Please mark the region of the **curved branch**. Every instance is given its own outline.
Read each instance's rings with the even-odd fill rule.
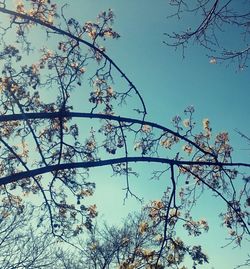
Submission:
[[[7,176],[0,179],[0,185],[6,184],[20,180],[24,178],[33,177],[42,174],[48,173],[54,171],[69,169],[78,168],[88,168],[105,166],[109,165],[122,163],[149,162],[166,164],[179,166],[186,165],[212,166],[227,167],[237,166],[248,167],[250,168],[250,164],[244,163],[229,163],[213,162],[191,161],[179,160],[163,158],[155,157],[120,157],[122,158],[106,159],[107,160],[89,161],[81,162],[67,163],[52,165],[27,171],[22,172],[12,175]]]
[[[134,89],[135,92],[138,96],[142,104],[143,108],[143,119],[144,119],[147,113],[146,107],[143,99],[140,93],[136,87],[132,82],[116,63],[102,50],[97,47],[89,42],[82,39],[68,32],[48,23],[42,21],[29,15],[20,13],[4,8],[0,7],[0,12],[24,19],[24,20],[31,21],[42,26],[43,26],[48,29],[55,31],[55,32],[68,37],[78,42],[83,44],[97,52],[102,55],[105,59],[109,61],[110,63],[120,74],[128,83],[130,87]]]
[[[185,141],[193,146],[203,153],[212,157],[216,160],[217,156],[210,152],[208,152],[203,149],[194,142],[183,135],[179,134],[179,133],[174,131],[159,124],[153,122],[136,119],[132,118],[116,116],[104,114],[87,113],[81,112],[72,112],[60,111],[62,112],[57,112],[49,113],[45,112],[37,113],[26,113],[25,116],[21,114],[4,115],[0,115],[0,122],[13,121],[19,120],[34,119],[51,119],[63,117],[68,118],[87,118],[92,119],[94,118],[99,119],[114,120],[112,121],[131,123],[133,124],[148,125],[152,127],[163,131],[171,134]]]

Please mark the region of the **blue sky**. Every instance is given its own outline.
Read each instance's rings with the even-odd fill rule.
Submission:
[[[66,12],[68,17],[75,17],[82,23],[89,20],[94,20],[100,11],[112,8],[116,15],[114,28],[121,35],[120,39],[106,42],[107,53],[122,69],[139,90],[145,101],[148,112],[147,119],[170,127],[172,117],[182,113],[187,106],[193,105],[196,111],[194,116],[198,125],[201,125],[204,118],[210,118],[212,127],[215,132],[226,131],[230,133],[235,151],[235,161],[241,161],[250,162],[250,151],[246,151],[247,145],[234,130],[235,128],[250,136],[250,126],[249,122],[250,108],[249,104],[250,98],[249,86],[250,82],[249,69],[238,72],[235,65],[227,66],[219,64],[211,65],[204,50],[194,45],[187,48],[184,60],[180,51],[176,51],[163,44],[164,38],[164,32],[171,32],[182,27],[186,28],[195,21],[179,21],[166,19],[171,12],[168,1],[164,0],[151,1],[147,0],[129,0],[125,1],[119,0],[75,0],[70,2]],[[216,268],[231,268],[239,262],[244,261],[248,247],[245,243],[241,249],[221,248],[225,243],[226,233],[221,229],[217,215],[223,206],[207,193],[199,202],[199,206],[195,213],[199,217],[207,217],[210,223],[210,232],[200,238],[212,263],[201,268],[207,269]],[[139,210],[141,205],[133,198],[127,199],[125,205],[123,204],[125,181],[124,177],[111,177],[111,168],[98,168],[90,172],[90,180],[97,183],[94,201],[98,207],[100,219],[105,220],[109,223],[120,223],[122,218],[126,216],[128,212]],[[160,198],[166,187],[166,183],[164,179],[158,182],[149,180],[151,172],[155,166],[150,167],[140,164],[136,166],[140,176],[131,178],[131,188],[139,196],[145,198],[145,202],[154,199]],[[132,108],[132,102],[127,105],[124,116],[129,116]],[[229,39],[234,39],[233,33],[229,33]],[[75,106],[82,107],[82,100]],[[57,1],[63,4],[65,0]],[[114,86],[119,88],[119,83]]]
[[[148,119],[169,126],[173,116],[182,113],[187,106],[193,105],[196,111],[194,116],[197,124],[201,124],[203,118],[209,118],[214,132],[228,131],[235,150],[235,160],[250,161],[250,151],[241,150],[247,148],[247,144],[238,136],[234,130],[236,128],[246,134],[250,134],[250,126],[249,122],[250,108],[249,104],[250,98],[249,86],[250,82],[249,69],[238,71],[235,65],[226,66],[221,64],[210,64],[204,49],[191,45],[185,52],[185,59],[183,59],[181,53],[163,44],[164,38],[163,32],[170,32],[182,27],[187,28],[193,21],[184,21],[170,20],[166,18],[171,12],[168,2],[163,0],[154,1],[142,0],[132,1],[110,0],[112,1],[85,0],[81,1],[72,1],[68,9],[68,15],[76,17],[82,22],[94,19],[101,10],[113,9],[116,15],[114,27],[122,36],[118,41],[107,42],[107,54],[111,56],[138,88],[143,96],[148,109]],[[99,209],[100,216],[104,219],[108,219],[108,223],[118,223],[130,210],[139,209],[140,205],[133,199],[128,199],[123,206],[124,193],[122,189],[124,185],[124,178],[109,177],[110,169],[104,168],[92,171],[91,176],[97,184],[95,199]],[[202,268],[231,268],[239,262],[243,261],[247,251],[247,245],[243,245],[242,249],[220,248],[227,243],[223,239],[227,236],[220,228],[217,214],[221,205],[214,199],[205,196],[199,203],[205,203],[200,208],[201,217],[207,214],[212,224],[209,234],[200,239],[206,247],[212,263]],[[140,174],[140,178],[132,178],[132,186],[137,194],[144,196],[146,201],[160,197],[164,188],[164,181],[156,182],[148,181],[149,170],[141,165],[137,169]],[[234,38],[233,33],[229,33],[229,40]]]
[[[81,21],[89,20],[95,18],[99,11],[112,8],[116,15],[114,27],[121,35],[120,40],[109,42],[107,51],[140,90],[148,108],[148,118],[163,123],[168,123],[172,116],[181,112],[189,105],[195,105],[197,118],[209,117],[215,129],[225,129],[231,132],[235,127],[244,132],[249,133],[248,117],[250,110],[249,106],[250,94],[248,86],[250,81],[249,70],[238,72],[236,66],[214,65],[209,64],[209,60],[206,56],[207,51],[195,46],[191,46],[186,50],[186,58],[182,60],[181,51],[175,51],[163,44],[165,38],[163,33],[177,30],[180,22],[166,18],[170,13],[170,8],[167,2],[162,0],[156,2],[139,0],[135,1],[90,1],[85,0],[80,3],[71,2],[69,10],[74,9],[74,14]],[[186,25],[182,23],[184,30],[188,25],[185,20]],[[159,110],[163,112],[158,114]]]

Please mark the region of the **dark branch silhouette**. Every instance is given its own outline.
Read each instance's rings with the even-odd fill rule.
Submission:
[[[183,55],[186,47],[192,43],[195,43],[204,48],[208,51],[211,65],[219,62],[236,63],[237,67],[242,70],[248,66],[249,58],[250,54],[249,35],[250,10],[248,1],[240,0],[241,1],[230,0],[226,1],[214,0],[196,1],[174,0],[169,2],[174,10],[173,14],[170,18],[177,17],[180,22],[184,21],[185,28],[183,31],[168,33],[165,34],[167,38],[165,42],[168,46],[172,46],[175,48],[181,48]],[[230,38],[231,34],[234,40],[238,40],[237,45],[232,47],[230,43],[225,43],[225,36]],[[186,16],[192,16],[195,15],[195,22],[186,21]]]

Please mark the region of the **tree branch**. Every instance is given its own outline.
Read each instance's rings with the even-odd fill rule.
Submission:
[[[132,82],[121,69],[105,52],[89,42],[86,41],[80,38],[51,24],[45,22],[33,17],[26,14],[19,13],[5,8],[0,7],[0,12],[24,19],[24,20],[31,21],[42,26],[43,26],[48,29],[55,31],[55,32],[68,37],[80,43],[85,45],[90,48],[102,55],[105,59],[109,61],[110,63],[120,74],[128,83],[130,87],[134,89],[135,92],[138,96],[140,100],[143,107],[143,119],[144,119],[147,113],[146,107],[143,99],[140,93],[136,87]]]
[[[108,159],[104,160],[92,161],[80,162],[66,163],[39,168],[28,171],[21,172],[16,174],[7,176],[0,179],[0,184],[6,184],[20,180],[24,178],[33,177],[42,174],[48,173],[54,171],[69,169],[78,168],[88,168],[105,166],[109,165],[122,163],[147,162],[159,163],[179,166],[184,165],[191,165],[208,166],[233,167],[237,166],[248,167],[250,168],[250,164],[246,163],[229,163],[197,161],[190,161],[170,159],[165,158],[153,157],[124,157],[120,158]]]
[[[200,147],[196,143],[189,139],[187,137],[176,132],[159,124],[153,122],[137,119],[125,117],[116,116],[104,114],[87,113],[81,112],[69,112],[64,111],[60,112],[56,112],[50,113],[45,112],[37,113],[25,113],[25,115],[21,114],[4,115],[0,115],[0,122],[12,121],[32,119],[51,119],[63,117],[68,118],[86,118],[93,119],[91,118],[102,119],[111,120],[119,122],[123,122],[144,125],[148,125],[152,127],[163,131],[171,134],[183,140],[192,145],[203,153],[207,155],[209,155],[214,158],[218,157],[213,154],[213,153],[205,151],[205,150]]]

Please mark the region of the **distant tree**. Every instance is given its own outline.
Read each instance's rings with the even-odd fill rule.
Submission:
[[[64,5],[60,9],[51,0],[27,0],[18,2],[14,7],[11,1],[0,1],[0,10],[2,19],[1,30],[1,47],[0,54],[2,73],[0,81],[0,147],[1,195],[3,203],[0,214],[4,218],[10,218],[12,210],[22,208],[28,200],[40,211],[39,226],[49,223],[51,234],[64,241],[75,240],[85,230],[93,231],[93,220],[97,215],[96,204],[90,204],[87,199],[93,194],[96,185],[88,180],[89,169],[95,167],[110,166],[113,174],[126,177],[126,198],[130,195],[137,197],[130,187],[130,176],[135,175],[134,162],[161,163],[163,168],[153,172],[153,178],[166,177],[166,192],[163,199],[151,204],[148,209],[151,215],[148,224],[151,229],[161,229],[162,238],[156,249],[150,248],[155,253],[149,268],[160,268],[162,259],[173,252],[170,248],[178,244],[172,234],[176,223],[182,223],[191,234],[198,235],[200,229],[208,229],[206,220],[194,221],[192,215],[192,210],[203,193],[208,191],[225,204],[225,209],[220,215],[223,224],[228,230],[231,241],[239,245],[249,233],[249,163],[237,163],[232,160],[232,147],[229,142],[229,135],[225,132],[213,134],[209,119],[203,119],[203,126],[196,126],[193,118],[194,108],[189,106],[184,112],[184,118],[175,115],[169,128],[146,120],[147,112],[145,104],[139,91],[117,64],[113,61],[102,44],[108,38],[118,39],[119,35],[112,27],[114,15],[112,10],[104,11],[99,14],[96,22],[79,22],[74,18],[67,18]],[[207,262],[199,247],[191,249],[185,242],[177,249],[199,263]],[[145,264],[145,255],[141,252],[134,252],[135,260]],[[170,266],[179,265],[179,259],[174,259]],[[108,261],[103,257],[98,257],[97,262]],[[90,77],[88,84],[83,80],[86,76]]]
[[[179,268],[186,269],[185,265],[188,256],[193,262],[193,269],[197,266],[208,262],[208,257],[203,252],[201,246],[197,245],[191,246],[184,242],[177,234],[175,225],[178,221],[182,222],[189,235],[199,236],[204,231],[208,231],[208,223],[204,220],[194,221],[189,215],[187,218],[181,217],[178,210],[172,209],[170,213],[171,217],[168,223],[168,234],[163,233],[165,229],[166,207],[167,205],[162,202],[163,200],[167,203],[169,197],[167,193],[162,200],[155,200],[145,207],[140,214],[130,215],[123,222],[122,228],[105,226],[101,228],[96,226],[91,232],[87,241],[84,245],[83,249],[85,264],[89,264],[90,268],[117,268],[121,269],[132,268]]]
[[[52,266],[56,261],[55,257],[51,251],[51,246],[53,241],[52,237],[42,233],[40,234],[34,231],[29,221],[31,217],[33,209],[29,208],[24,210],[13,210],[14,212],[7,217],[2,213],[0,221],[0,266],[2,269],[25,268],[52,268]]]
[[[37,215],[36,209],[27,204],[26,206],[13,211],[8,217],[2,217],[0,220],[0,268],[3,269],[26,268],[31,269],[40,268],[46,268],[55,269],[53,268],[74,269],[83,268],[80,257],[75,255],[72,249],[70,251],[68,246],[63,246],[62,242],[58,241],[50,232],[36,224],[34,215]]]
[[[165,33],[167,38],[165,42],[167,45],[182,49],[183,57],[185,49],[190,43],[197,44],[207,50],[210,59],[210,63],[223,62],[229,63],[233,62],[237,64],[238,68],[242,70],[248,66],[250,57],[250,33],[249,29],[250,21],[250,10],[249,1],[241,0],[197,0],[193,1],[185,0],[172,0],[168,3],[175,9],[171,17],[177,17],[179,20],[186,27],[182,31],[170,32]]]

